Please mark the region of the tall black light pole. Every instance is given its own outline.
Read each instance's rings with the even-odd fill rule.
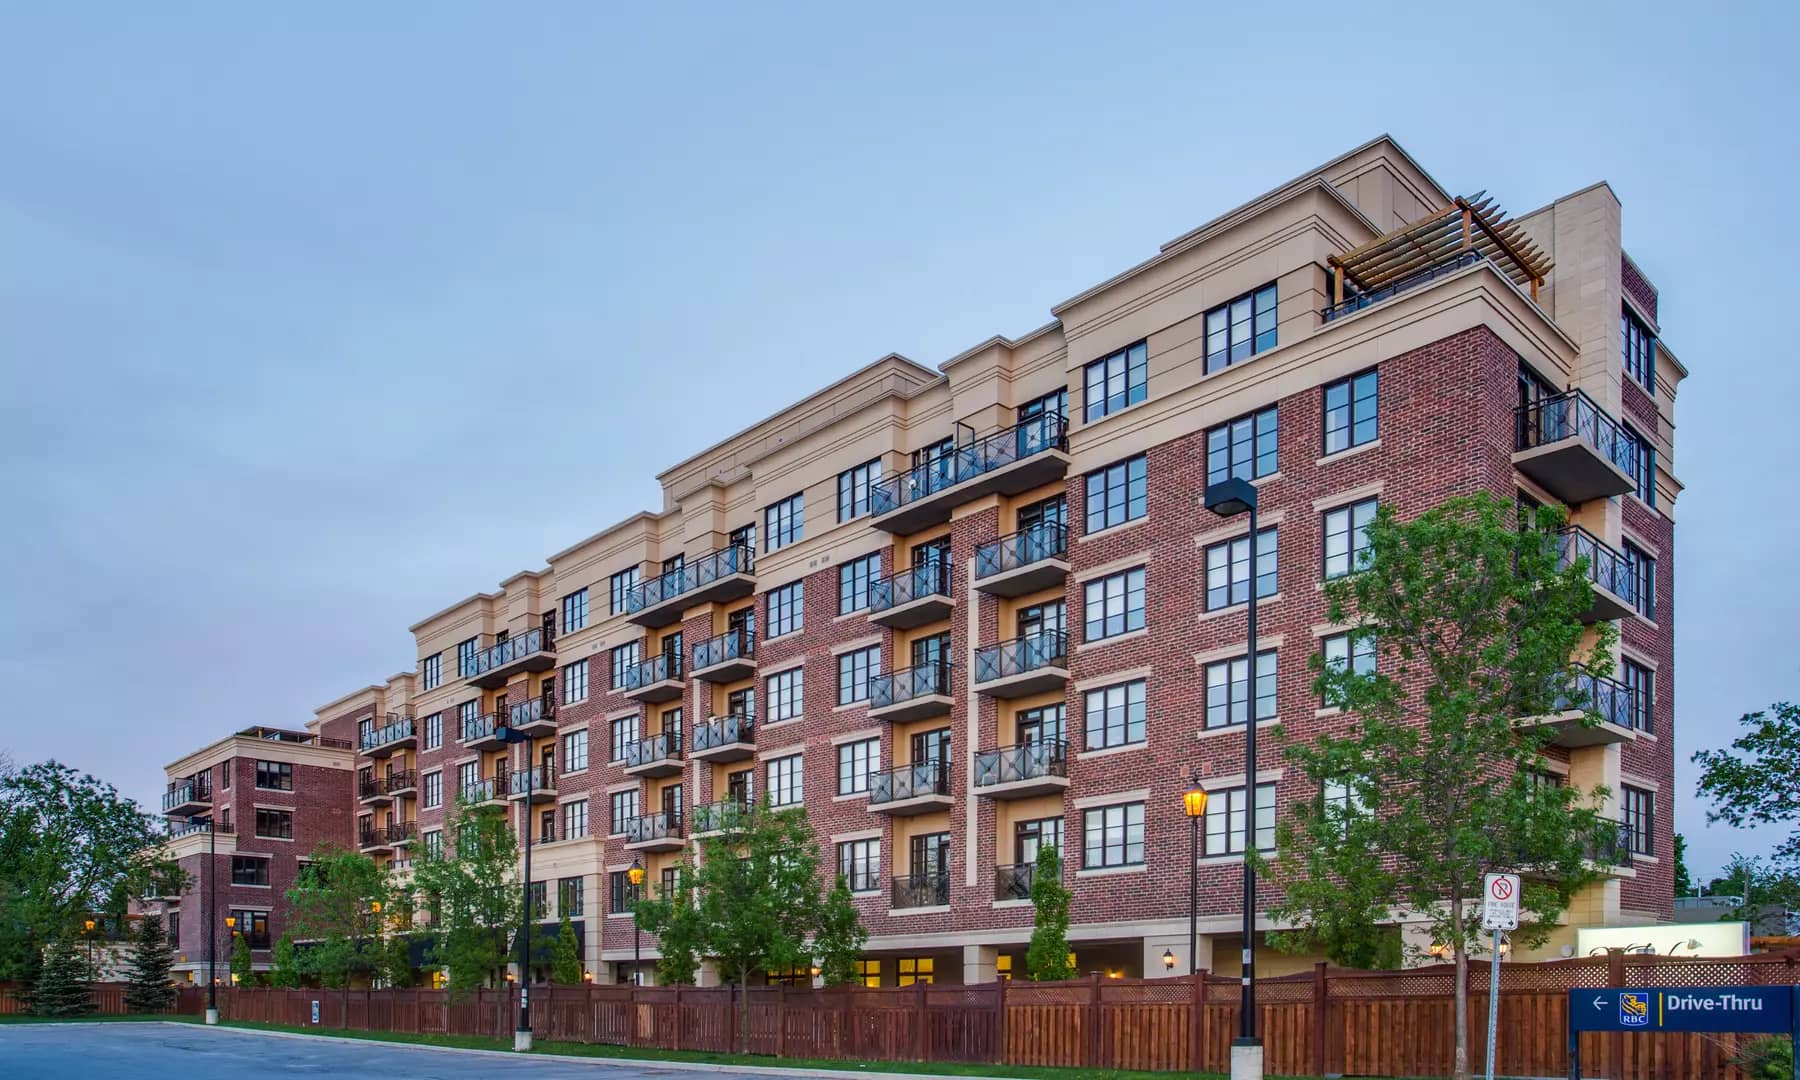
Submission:
[[[1225,518],[1248,512],[1248,537],[1247,690],[1245,790],[1245,855],[1243,881],[1242,964],[1239,1035],[1233,1042],[1231,1070],[1232,1079],[1263,1076],[1263,1046],[1256,1033],[1255,996],[1255,919],[1256,885],[1254,862],[1256,823],[1256,766],[1257,606],[1257,555],[1258,533],[1257,489],[1247,479],[1232,477],[1206,487],[1204,502],[1207,509]]]
[[[525,810],[522,829],[524,840],[522,928],[520,938],[519,976],[520,998],[518,1019],[515,1031],[515,1051],[525,1052],[532,1050],[532,1034],[529,1012],[530,939],[533,913],[531,909],[531,854],[530,799],[534,778],[528,759],[525,774]],[[497,719],[495,735],[503,744],[528,743],[529,737],[513,728],[506,721]],[[512,794],[510,782],[508,796]]]
[[[642,985],[641,974],[641,930],[636,903],[641,898],[641,887],[647,873],[640,859],[634,857],[633,863],[627,872],[628,880],[632,887],[634,939],[633,987]]]
[[[204,919],[208,934],[207,982],[208,1002],[204,1022],[210,1025],[218,1023],[215,968],[216,962],[216,844],[217,831],[209,817],[191,816],[187,819],[190,826],[205,826],[209,833],[209,858],[207,864],[207,883],[208,897],[204,912]]]
[[[1198,769],[1192,776],[1189,789],[1184,793],[1183,802],[1184,812],[1190,821],[1190,927],[1189,944],[1190,976],[1197,975],[1197,881],[1199,825],[1205,813],[1209,796],[1202,786]]]

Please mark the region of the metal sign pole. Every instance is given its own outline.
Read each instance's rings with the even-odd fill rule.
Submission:
[[[1495,1074],[1497,1020],[1500,985],[1500,951],[1501,931],[1496,927],[1492,932],[1492,949],[1490,963],[1490,992],[1488,1006],[1488,1016],[1486,1050],[1486,1080],[1494,1080]]]

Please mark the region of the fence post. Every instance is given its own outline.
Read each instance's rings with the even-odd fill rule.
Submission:
[[[1205,1038],[1204,1019],[1204,972],[1197,968],[1190,976],[1191,1007],[1191,1059],[1189,1071],[1196,1072],[1202,1071]]]
[[[854,1019],[854,995],[846,991],[840,995],[843,1001],[837,1036],[837,1056],[842,1057],[850,1056],[847,1047],[855,1045],[851,1029]]]
[[[1624,1066],[1624,1031],[1615,1031],[1608,1036],[1609,1048],[1609,1075],[1616,1078],[1623,1076]],[[1624,952],[1619,948],[1609,948],[1607,953],[1608,963],[1608,987],[1615,988],[1625,986],[1625,975]]]
[[[1101,975],[1099,971],[1093,971],[1089,981],[1090,990],[1088,1010],[1087,1066],[1095,1068],[1101,1067],[1102,1045],[1100,1028],[1101,1012],[1100,1006],[1101,986]]]
[[[673,1026],[673,1049],[678,1052],[682,1050],[682,1033],[685,1026],[685,1018],[682,1003],[682,988],[678,983],[675,989],[675,1022]]]
[[[915,982],[915,1006],[914,1059],[921,1061],[926,1060],[927,1037],[927,1017],[926,984],[922,982]]]
[[[1322,1077],[1327,1074],[1328,1040],[1328,1019],[1327,966],[1326,961],[1315,962],[1313,985],[1313,1073]]]
[[[777,984],[777,996],[775,1021],[776,1025],[775,1055],[779,1058],[786,1056],[786,1011],[787,983]]]
[[[996,977],[996,1004],[995,1041],[994,1060],[997,1064],[1004,1064],[1007,1056],[1007,1016],[1006,993],[1009,979]]]

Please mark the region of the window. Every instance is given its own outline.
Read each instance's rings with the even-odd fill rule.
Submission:
[[[673,896],[677,893],[679,878],[679,868],[675,866],[665,866],[660,873],[660,888],[658,894],[659,898],[668,898]]]
[[[1621,454],[1625,459],[1627,470],[1633,476],[1635,496],[1647,506],[1655,507],[1655,482],[1656,478],[1655,449],[1636,431],[1627,424],[1621,424],[1625,437],[1621,445]]]
[[[1624,372],[1646,389],[1654,390],[1655,379],[1654,362],[1654,338],[1646,326],[1627,309],[1622,307],[1621,320],[1622,366]]]
[[[457,645],[458,673],[459,677],[467,678],[475,674],[476,657],[479,651],[479,642],[477,638],[472,638],[461,642]]]
[[[1145,741],[1146,682],[1142,679],[1089,691],[1085,695],[1085,747],[1090,750],[1141,743]]]
[[[608,873],[609,895],[609,914],[628,914],[631,910],[633,891],[629,883],[628,871],[620,870]]]
[[[1321,642],[1321,649],[1326,667],[1336,670],[1348,670],[1356,676],[1368,676],[1374,674],[1376,667],[1375,641],[1372,635],[1365,633],[1346,632],[1324,637]],[[1324,701],[1326,707],[1342,705],[1328,694]]]
[[[610,649],[610,685],[613,690],[624,688],[629,672],[637,667],[641,661],[641,642],[633,641]]]
[[[458,707],[458,732],[460,740],[467,741],[470,737],[470,729],[478,720],[480,716],[480,702],[478,698],[461,703]]]
[[[1206,664],[1204,673],[1205,689],[1205,725],[1209,730],[1245,724],[1246,720],[1249,666],[1246,656]],[[1256,718],[1259,722],[1276,718],[1277,653],[1270,650],[1257,653],[1257,683]]]
[[[640,569],[634,566],[612,575],[609,580],[609,614],[614,615],[625,613],[627,609],[626,597],[630,592],[638,587],[640,578]]]
[[[745,718],[754,721],[756,717],[756,699],[753,688],[747,687],[727,692],[727,705],[725,715]]]
[[[1246,813],[1246,790],[1242,787],[1210,791],[1204,822],[1204,854],[1209,856],[1242,855],[1245,849]],[[1255,840],[1257,851],[1273,851],[1275,844],[1275,784],[1256,785]]]
[[[423,749],[428,750],[440,749],[442,742],[442,713],[434,713],[425,717],[422,723],[424,744]]]
[[[562,632],[566,634],[583,629],[587,623],[588,601],[587,589],[583,588],[562,598]]]
[[[1621,661],[1621,680],[1627,691],[1629,716],[1632,727],[1647,734],[1653,734],[1653,714],[1654,692],[1653,673],[1648,667],[1627,658]]]
[[[1141,629],[1145,626],[1145,570],[1140,567],[1087,582],[1084,587],[1084,641],[1091,642]]]
[[[588,661],[584,659],[564,666],[562,670],[562,702],[567,705],[584,700],[588,694]]]
[[[474,790],[480,781],[479,770],[480,766],[479,762],[464,762],[457,766],[458,789],[459,797],[466,799],[472,796]]]
[[[881,674],[881,646],[872,646],[867,648],[840,654],[837,658],[838,668],[837,701],[840,706],[867,700],[870,695],[870,678]]]
[[[585,798],[564,803],[561,808],[563,821],[563,839],[585,838],[588,834],[589,803]]]
[[[231,865],[231,883],[235,886],[245,886],[268,887],[270,883],[269,869],[271,860],[254,856],[233,855]]]
[[[425,831],[421,835],[424,852],[428,858],[434,858],[441,857],[443,853],[443,837],[441,829]]]
[[[613,835],[621,835],[625,830],[625,822],[640,816],[639,792],[635,788],[611,793],[609,809],[609,829]]]
[[[443,793],[443,775],[441,770],[424,774],[421,778],[421,803],[424,808],[435,808],[441,806]]]
[[[1368,526],[1375,516],[1378,503],[1377,499],[1367,499],[1327,511],[1324,515],[1324,551],[1323,576],[1328,580],[1366,569],[1371,553],[1367,534]]]
[[[1147,392],[1147,344],[1141,341],[1117,352],[1087,364],[1084,370],[1084,394],[1085,420],[1091,422],[1145,399]]]
[[[797,493],[766,508],[764,512],[764,529],[766,550],[773,552],[800,540],[803,536],[804,493]]]
[[[1655,559],[1629,541],[1622,542],[1622,552],[1626,572],[1632,585],[1634,607],[1647,620],[1654,620]]]
[[[1225,423],[1209,430],[1206,437],[1207,453],[1207,484],[1213,484],[1229,478],[1253,479],[1275,473],[1279,470],[1278,447],[1278,408],[1270,408]]]
[[[1144,517],[1147,511],[1147,456],[1140,455],[1088,474],[1086,478],[1086,533],[1092,533]]]
[[[563,759],[562,770],[565,774],[584,771],[588,764],[588,731],[584,729],[567,733],[563,737]]]
[[[1321,786],[1321,805],[1327,820],[1338,822],[1341,832],[1347,833],[1352,817],[1362,814],[1364,807],[1362,796],[1348,782],[1341,780],[1325,780]]]
[[[881,888],[881,841],[877,838],[840,842],[837,846],[837,873],[844,878],[851,892],[875,892]]]
[[[766,682],[766,698],[768,705],[768,719],[771,723],[800,718],[803,706],[803,668],[796,668],[770,676]]]
[[[534,919],[544,919],[547,915],[547,882],[528,882],[527,889],[527,899],[528,917]]]
[[[1204,554],[1206,578],[1206,610],[1215,610],[1248,602],[1250,586],[1249,540],[1248,535],[1208,546]],[[1279,590],[1278,569],[1278,527],[1259,530],[1257,538],[1257,564],[1255,570],[1256,596],[1260,598],[1274,595]]]
[[[291,840],[293,836],[293,811],[258,808],[255,813],[255,836],[262,838],[287,839]]]
[[[881,459],[875,459],[840,473],[837,479],[837,520],[841,523],[870,512],[870,489],[881,480]]]
[[[539,843],[548,844],[556,842],[556,811],[552,809],[539,812]]]
[[[580,917],[585,914],[585,878],[578,876],[561,878],[558,883],[558,916]]]
[[[236,922],[232,933],[244,935],[252,949],[267,949],[270,945],[269,916],[266,911],[256,911],[232,909],[229,914]]]
[[[868,791],[870,774],[879,769],[880,755],[880,742],[879,737],[841,744],[837,748],[837,795],[851,795]]]
[[[1635,855],[1654,856],[1654,792],[1626,785],[1621,788],[1624,814],[1623,829],[1631,853]]]
[[[1089,809],[1084,812],[1083,839],[1084,843],[1083,866],[1088,869],[1144,864],[1144,803],[1130,803]]]
[[[846,614],[869,607],[869,582],[880,575],[880,553],[873,553],[866,556],[841,565],[838,569],[839,583],[838,614]]]
[[[641,737],[641,717],[633,715],[611,721],[609,762],[619,762],[625,760],[628,747],[638,742]]]
[[[294,787],[293,776],[293,764],[285,762],[257,761],[255,768],[255,786],[260,789],[271,790],[292,791]]]
[[[879,988],[881,984],[881,961],[877,959],[859,959],[855,961],[855,981],[868,988]]]
[[[235,764],[235,760],[221,764],[218,768],[218,785],[221,790],[230,790]],[[361,741],[359,738],[359,746]]]
[[[1372,442],[1378,437],[1378,370],[1370,370],[1327,385],[1324,389],[1324,454],[1328,455]]]
[[[804,585],[803,579],[772,590],[768,593],[766,620],[769,638],[773,638],[803,629]]]
[[[934,982],[934,957],[902,957],[897,961],[898,969],[898,985],[903,987],[918,984],[930,984]]]
[[[422,659],[420,663],[421,681],[423,690],[431,690],[437,688],[441,682],[441,666],[439,654],[433,654]]]
[[[771,760],[767,764],[767,789],[771,806],[782,806],[800,804],[803,800],[803,755],[797,754]]]
[[[1250,356],[1274,347],[1277,342],[1277,286],[1273,283],[1238,297],[1207,312],[1205,318],[1206,347],[1205,372],[1212,373]]]

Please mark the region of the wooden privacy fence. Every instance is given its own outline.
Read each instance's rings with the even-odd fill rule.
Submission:
[[[90,985],[95,1015],[120,1015],[126,1013],[125,998],[127,983],[96,983]],[[163,1012],[169,1014],[198,1014],[204,1010],[204,992],[201,988],[185,987],[178,990],[176,1004]],[[17,987],[0,982],[0,1015],[24,1015],[29,1013],[28,1003]]]

